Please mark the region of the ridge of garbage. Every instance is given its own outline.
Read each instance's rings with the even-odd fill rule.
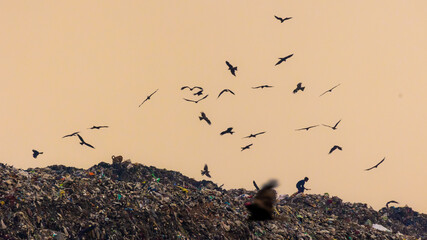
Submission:
[[[122,160],[113,159],[113,164],[102,162],[88,169],[82,169],[60,165],[55,165],[44,168],[31,168],[24,170],[0,163],[0,239],[427,239],[427,215],[415,211],[408,207],[389,207],[376,211],[366,204],[344,202],[336,196],[310,194],[290,199],[289,195],[280,195],[275,206],[275,220],[265,221],[247,221],[248,213],[243,204],[251,201],[256,192],[243,189],[224,189],[211,181],[196,181],[177,172]]]

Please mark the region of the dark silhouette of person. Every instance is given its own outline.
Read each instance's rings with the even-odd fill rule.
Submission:
[[[298,190],[298,191],[291,196],[292,197],[296,196],[297,194],[302,193],[303,195],[304,191],[305,190],[309,190],[311,189],[305,188],[305,184],[309,179],[310,178],[306,177],[302,180],[298,181],[298,184],[297,182],[296,186]]]

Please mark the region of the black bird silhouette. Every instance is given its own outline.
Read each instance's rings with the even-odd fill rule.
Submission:
[[[235,95],[234,92],[229,89],[225,89],[223,90],[219,93],[219,94],[217,98],[219,98],[224,92],[228,92],[234,95]]]
[[[274,65],[278,65],[285,61],[289,58],[293,56],[293,54],[291,54],[287,56],[282,58],[278,58],[281,59]]]
[[[275,18],[281,21],[282,24],[284,21],[292,19],[292,17],[280,18],[282,17],[275,16]]]
[[[251,134],[243,138],[254,138],[258,135],[266,133],[265,130],[264,132],[260,132],[255,134]]]
[[[261,86],[253,87],[251,88],[255,89],[262,88],[260,89],[266,88],[270,88],[274,86],[266,85],[259,85]]]
[[[208,97],[208,95],[205,95],[205,96],[198,100],[192,100],[184,98],[183,99],[187,101],[197,103],[202,100]]]
[[[338,146],[339,145],[335,145],[330,149],[329,154],[330,154],[337,149],[342,151],[342,147]]]
[[[296,129],[296,131],[304,130],[308,130],[307,131],[312,128],[319,126],[320,125],[314,125],[312,126],[306,127],[304,128]]]
[[[253,184],[257,191],[259,191],[260,190],[258,186],[254,180],[253,179]]]
[[[204,112],[201,112],[201,116],[199,116],[200,121],[203,120],[204,120],[210,125],[211,125],[211,121],[209,120]]]
[[[237,67],[233,67],[227,60],[226,62],[227,66],[229,67],[228,70],[230,70],[231,74],[235,76],[236,76],[235,73],[236,70],[237,72]]]
[[[379,163],[372,167],[370,168],[364,170],[367,171],[368,171],[374,168],[376,168],[385,160],[385,156]]]
[[[74,132],[74,133],[67,135],[63,136],[62,138],[74,136],[80,132]]]
[[[104,128],[108,128],[108,126],[94,126],[88,129],[97,129]]]
[[[396,201],[392,200],[386,203],[386,207],[389,208],[389,204],[393,203],[398,204],[400,204]]]
[[[85,145],[89,147],[94,148],[93,146],[85,142],[82,137],[78,134],[77,135],[81,142],[80,143],[81,145]]]
[[[204,170],[201,171],[202,176],[205,175],[210,178],[211,178],[210,172],[209,172],[207,164],[204,165]]]
[[[301,82],[297,84],[297,88],[293,90],[293,92],[294,94],[298,92],[299,90],[304,91],[305,87],[302,87],[302,83]]]
[[[278,186],[277,181],[275,180],[271,180],[266,184],[256,193],[253,203],[245,203],[245,206],[250,213],[249,220],[261,221],[266,220],[273,220],[274,205],[276,201],[277,194],[274,188]]]
[[[39,152],[39,151],[33,149],[32,152],[33,150],[33,157],[36,158],[38,158],[36,157],[40,154],[43,154],[43,152]]]
[[[233,127],[230,127],[226,129],[226,130],[221,132],[220,135],[223,135],[228,133],[232,135],[234,132],[232,131],[233,129]]]
[[[148,95],[146,99],[139,105],[139,107],[148,100],[152,99],[150,98],[160,89],[157,89],[157,90],[152,93],[153,94]]]
[[[327,93],[328,92],[330,92],[337,87],[341,85],[339,84],[326,91],[319,96],[320,97]]]
[[[202,90],[203,92],[203,88],[198,86],[195,86],[191,88],[192,87],[187,86],[183,86],[182,88],[181,86],[181,90],[183,90],[187,88],[191,90],[189,91],[192,91],[196,88]]]
[[[337,128],[337,125],[340,123],[341,119],[333,126],[334,127],[325,124],[321,124],[324,126],[329,127],[334,130],[338,129]]]
[[[187,86],[183,86],[182,88],[181,86],[181,90],[183,90],[187,88],[191,91],[192,91],[197,88],[198,89],[200,90],[193,94],[194,95],[195,95],[199,96],[203,94],[203,88],[198,86],[195,86],[191,88],[192,87]]]
[[[199,96],[203,94],[203,90],[200,90],[195,93],[192,95]]]
[[[250,145],[247,145],[243,147],[241,147],[241,151],[245,150],[250,148],[253,144],[248,144]]]

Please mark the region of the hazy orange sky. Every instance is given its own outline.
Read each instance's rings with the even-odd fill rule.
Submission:
[[[120,155],[135,162],[178,171],[197,180],[204,179],[199,172],[206,162],[209,166],[213,181],[228,189],[242,187],[253,190],[252,179],[260,185],[272,177],[279,180],[278,194],[293,194],[297,181],[307,176],[309,193],[337,195],[345,201],[366,203],[378,210],[392,199],[422,212],[427,212],[427,124],[426,94],[427,30],[427,1],[373,1],[369,0],[349,1],[217,1],[76,1],[0,1],[0,8],[0,102],[1,162],[23,168],[61,164],[87,168],[102,161],[111,162],[111,155]],[[179,90],[184,85],[203,87],[208,97],[197,104],[186,102],[182,98],[192,98],[191,92]],[[61,137],[80,130],[82,137],[96,149],[79,145],[78,139]],[[306,131],[294,130],[316,124],[333,124],[342,119],[336,131],[322,126]],[[227,69],[226,60],[238,67],[237,76],[233,77]],[[211,127],[197,118],[203,110],[212,122]],[[291,93],[299,81],[306,87],[304,92]],[[220,136],[219,132],[233,126],[235,134]],[[223,88],[232,89],[236,95],[226,94],[216,99]],[[383,157],[387,158],[378,168],[368,172],[363,170],[377,164]],[[157,88],[157,93],[139,109],[139,104]],[[293,57],[277,66],[278,58],[294,53]],[[274,85],[271,89],[255,90],[251,88],[263,84]],[[254,139],[242,139],[248,134],[267,131]],[[32,156],[32,148],[45,152],[35,160]],[[92,125],[109,125],[108,129],[88,130]],[[319,94],[340,83],[339,87],[320,98]],[[293,18],[281,24],[273,15]],[[343,150],[328,154],[334,144],[342,146]],[[251,149],[241,152],[241,147],[253,142]]]

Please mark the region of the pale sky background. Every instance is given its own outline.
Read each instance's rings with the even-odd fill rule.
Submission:
[[[427,213],[427,109],[424,105],[427,101],[427,1],[388,0],[384,1],[361,0],[357,1],[230,1],[226,0],[206,1],[197,0],[177,1],[0,1],[0,128],[1,162],[24,168],[57,164],[87,168],[102,161],[111,162],[111,155],[120,155],[135,162],[181,172],[198,180],[204,179],[199,172],[206,162],[209,166],[213,181],[227,188],[253,188],[252,179],[260,185],[272,177],[279,180],[278,194],[291,194],[296,191],[295,183],[306,176],[311,179],[305,186],[312,189],[309,193],[336,195],[345,201],[366,203],[378,210],[389,200],[395,200],[418,211]],[[183,85],[202,86],[209,97],[197,104],[184,101],[182,97],[191,98],[191,93],[179,90]],[[307,132],[294,129],[322,123],[332,125],[342,119],[336,131],[323,127],[314,128]],[[77,137],[61,139],[74,131],[81,131],[82,137],[97,149],[80,146]],[[237,76],[233,77],[227,69],[226,60],[238,67]],[[212,121],[211,127],[197,118],[203,110]],[[234,126],[235,135],[220,136],[219,132]],[[299,81],[306,87],[305,92],[291,93]],[[138,104],[157,88],[157,93],[139,109]],[[274,66],[278,59],[292,53],[293,57],[280,65]],[[378,163],[384,156],[386,160],[378,168],[368,172],[363,170]],[[225,94],[217,99],[219,91],[229,87],[236,95]],[[255,90],[250,87],[265,84],[274,85],[271,89]],[[243,139],[247,134],[268,131],[254,139]],[[327,155],[334,144],[342,146],[343,150]],[[45,152],[35,160],[32,156],[32,148]],[[273,15],[294,18],[281,24]],[[109,129],[89,130],[92,125],[109,125]],[[324,96],[318,95],[339,83],[339,87]],[[253,142],[251,149],[241,152],[240,147]]]

